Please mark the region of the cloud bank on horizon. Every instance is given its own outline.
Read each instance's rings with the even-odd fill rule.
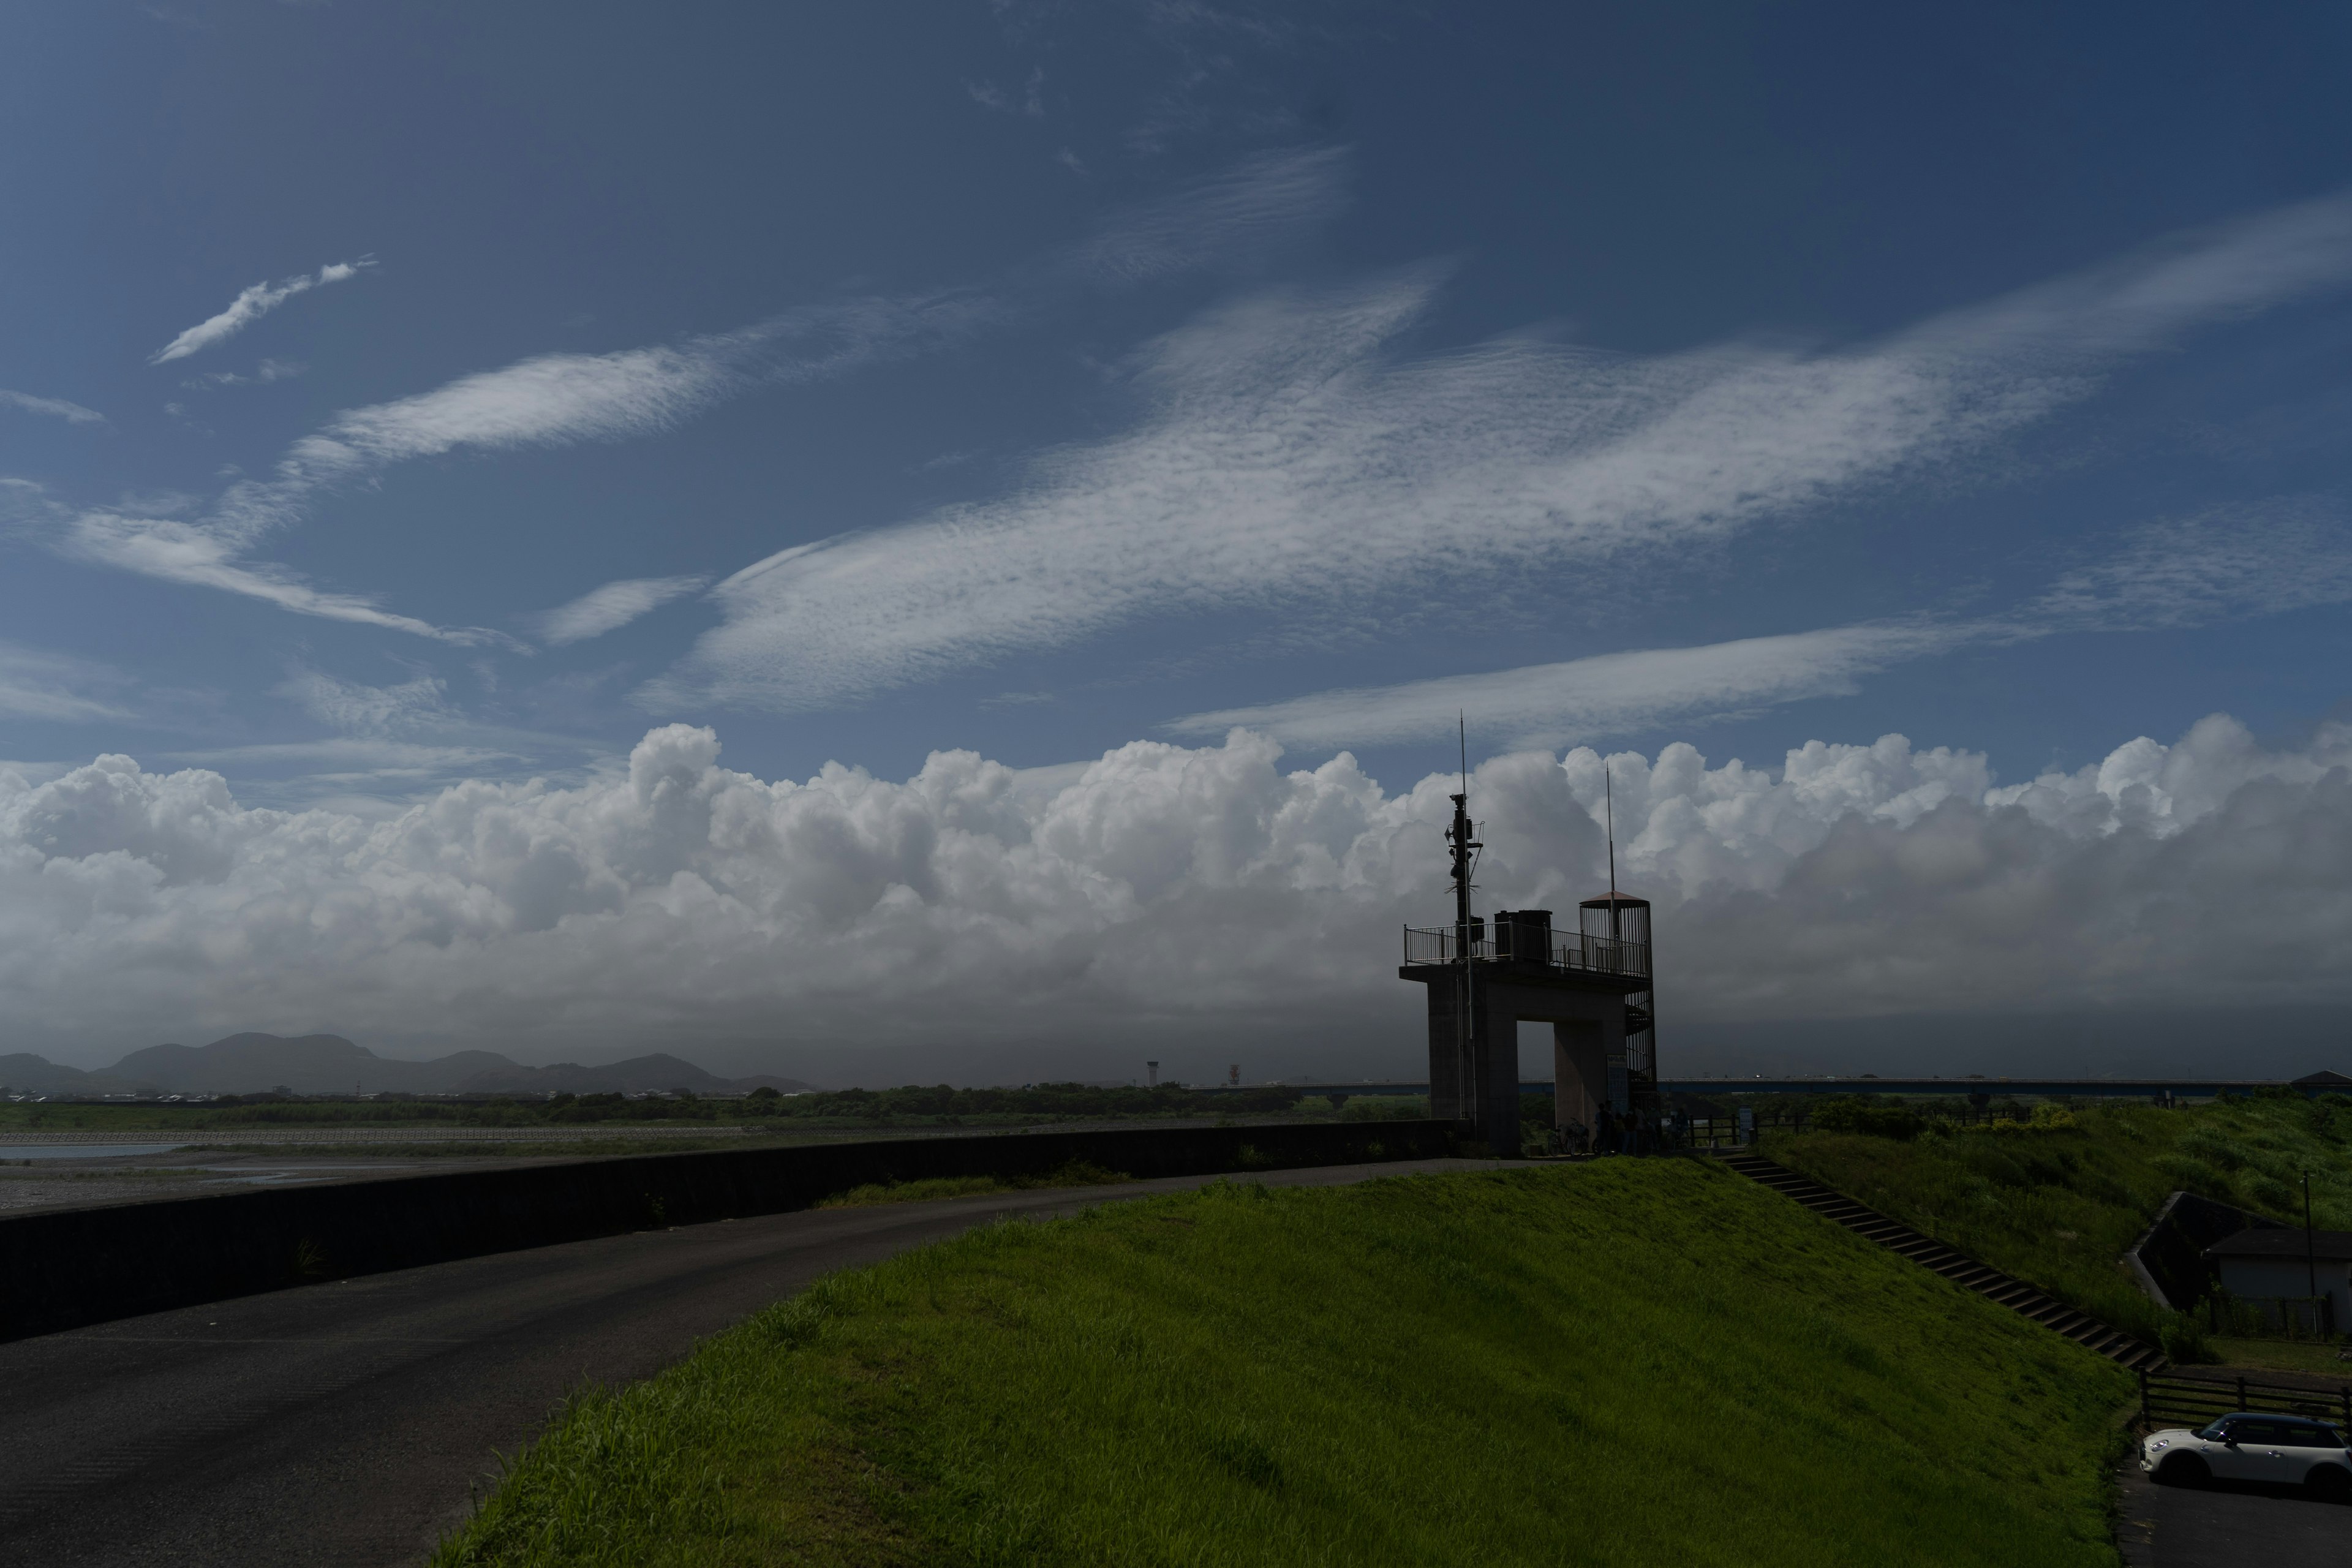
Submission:
[[[1443,920],[1447,775],[1389,794],[1346,756],[1285,773],[1277,742],[1244,731],[1198,749],[1139,741],[1078,767],[1022,772],[958,751],[895,783],[836,765],[801,784],[725,769],[712,731],[675,724],[647,733],[621,773],[578,788],[467,783],[387,820],[244,807],[213,772],[152,773],[111,755],[37,785],[0,771],[0,993],[20,1037],[96,1060],[131,1040],[251,1028],[564,1053],[646,1041],[757,1043],[780,1062],[797,1046],[929,1044],[940,1058],[1003,1040],[1100,1046],[1123,1020],[1155,1019],[1259,1047],[1311,1019],[1409,1040],[1418,1019],[1389,972],[1399,923]],[[2266,751],[2229,717],[2212,715],[2170,746],[2136,739],[2088,768],[1998,786],[1984,755],[1885,737],[1867,747],[1809,742],[1765,770],[1671,744],[1655,754],[1526,752],[1488,758],[1470,781],[1486,844],[1481,907],[1571,907],[1602,878],[1601,773],[1612,774],[1621,881],[1657,900],[1659,945],[1679,1021],[1984,1010],[1994,973],[2001,1008],[2352,1002],[2352,727],[2324,725],[2305,746]]]

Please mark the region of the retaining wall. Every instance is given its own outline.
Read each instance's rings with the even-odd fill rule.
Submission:
[[[2185,1192],[2175,1192],[2124,1259],[2139,1285],[2157,1303],[2183,1312],[2193,1310],[2213,1286],[2213,1271],[2202,1255],[2206,1247],[2248,1228],[2278,1228],[2278,1223],[2227,1204]]]
[[[620,1156],[499,1170],[459,1172],[27,1214],[0,1219],[0,1341],[302,1284],[627,1232],[801,1209],[860,1184],[955,1176],[1040,1177],[1077,1160],[1140,1178],[1438,1157],[1451,1152],[1462,1130],[1454,1122],[1430,1121],[1023,1133]]]

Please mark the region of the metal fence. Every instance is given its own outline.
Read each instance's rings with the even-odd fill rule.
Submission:
[[[1651,973],[1650,944],[1606,937],[1571,934],[1550,947],[1550,967],[1570,971],[1647,978]],[[1490,928],[1482,924],[1464,942],[1453,927],[1404,928],[1403,963],[1408,966],[1459,963],[1466,945],[1471,959],[1490,962],[1497,958],[1497,944]]]
[[[2226,1414],[2249,1410],[2297,1415],[2335,1423],[2340,1431],[2352,1436],[2352,1384],[2316,1388],[2260,1381],[2242,1376],[2226,1379],[2140,1373],[2140,1422],[2145,1427],[2173,1426],[2200,1427]]]

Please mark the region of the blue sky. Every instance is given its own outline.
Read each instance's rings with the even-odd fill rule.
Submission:
[[[2352,21],[2334,6],[1497,6],[938,4],[828,8],[89,2],[15,5],[0,22],[0,752],[36,788],[105,753],[221,774],[240,806],[316,807],[376,822],[456,784],[611,779],[649,729],[704,725],[759,779],[809,779],[831,762],[903,780],[944,749],[1036,771],[1144,741],[1213,747],[1237,723],[1277,738],[1291,769],[1349,752],[1391,793],[1445,765],[1461,710],[1476,752],[1696,749],[1769,770],[1810,741],[1864,747],[1889,733],[1989,758],[1988,783],[2070,773],[2224,712],[2275,753],[2304,747],[2345,699],[2352,410]]]

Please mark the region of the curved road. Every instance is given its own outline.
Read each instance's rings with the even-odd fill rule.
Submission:
[[[498,1456],[528,1443],[562,1396],[585,1380],[609,1384],[643,1377],[682,1357],[696,1341],[838,1268],[871,1263],[1004,1215],[1050,1216],[1107,1200],[1203,1184],[1205,1176],[762,1216],[511,1253],[229,1300],[0,1345],[0,1563],[57,1568],[82,1564],[264,1568],[276,1564],[413,1565],[467,1512],[471,1489],[495,1478]],[[1433,1161],[1264,1173],[1254,1178],[1276,1184],[1332,1184],[1417,1170],[1486,1168],[1491,1162]]]

